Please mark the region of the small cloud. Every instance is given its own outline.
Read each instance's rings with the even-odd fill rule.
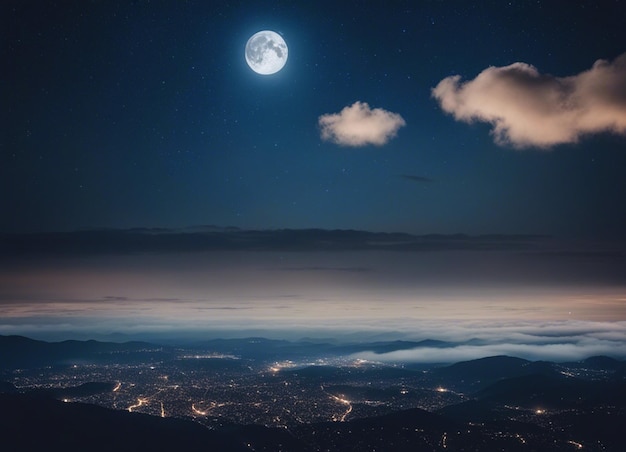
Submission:
[[[367,103],[358,101],[350,106],[343,108],[340,113],[330,114],[325,114],[319,117],[318,123],[321,130],[321,136],[323,140],[331,141],[339,145],[356,147],[368,145],[383,145],[396,136],[398,129],[406,124],[403,118],[398,114],[379,108],[371,109]]]
[[[422,183],[429,183],[434,182],[434,180],[430,178],[422,176],[405,174],[402,174],[398,177],[415,182]]]
[[[559,77],[540,73],[534,66],[519,62],[503,67],[488,67],[472,80],[461,82],[461,77],[457,75],[444,78],[432,91],[432,96],[437,100],[444,111],[453,115],[456,120],[467,122],[480,121],[490,123],[495,142],[500,145],[511,145],[518,148],[536,147],[547,148],[560,144],[578,142],[582,136],[604,132],[626,135],[626,52],[613,61],[597,60],[589,70],[567,77]]]

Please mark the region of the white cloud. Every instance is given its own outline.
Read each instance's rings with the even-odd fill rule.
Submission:
[[[496,344],[474,345],[463,345],[446,348],[423,347],[380,354],[372,352],[365,352],[354,354],[354,358],[363,359],[380,362],[421,362],[425,363],[444,362],[449,363],[477,359],[491,356],[506,355],[532,360],[573,361],[585,359],[591,356],[606,355],[623,359],[626,355],[626,344],[622,341],[604,341],[592,338],[577,338],[571,341],[567,338],[559,343],[538,344],[526,343],[511,343],[505,342]]]
[[[424,363],[443,362],[449,363],[499,355],[508,355],[533,360],[546,360],[561,361],[578,360],[597,355],[606,355],[622,359],[626,358],[626,322],[561,321],[547,322],[457,322],[453,327],[449,322],[442,321],[420,322],[415,330],[421,332],[419,337],[407,337],[413,340],[426,338],[448,341],[467,341],[471,339],[480,343],[462,344],[444,348],[432,347],[422,347],[379,354],[370,351],[354,354],[352,357],[380,362],[420,362]]]
[[[341,145],[357,147],[371,144],[380,146],[385,144],[396,135],[398,130],[406,124],[403,118],[398,114],[379,108],[371,109],[367,103],[358,101],[353,104],[342,109],[340,113],[330,114],[325,114],[319,117],[318,123],[321,130],[321,138]]]
[[[626,135],[626,52],[611,62],[604,60],[597,60],[591,69],[569,77],[557,77],[547,74],[541,74],[534,66],[518,62],[505,67],[490,67],[484,70],[473,80],[461,82],[461,77],[457,75],[444,78],[432,91],[432,96],[439,101],[441,108],[454,116],[457,120],[466,122],[479,121],[491,123],[495,142],[501,145],[510,144],[516,148],[532,147],[547,148],[559,144],[576,142],[584,135],[605,132]]]

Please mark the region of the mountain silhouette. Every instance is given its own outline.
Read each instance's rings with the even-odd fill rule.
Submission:
[[[0,434],[4,450],[15,450],[32,451],[37,450],[88,451],[117,451],[121,452],[142,450],[161,451],[183,450],[188,451],[204,451],[208,450],[241,451],[250,450],[241,439],[214,432],[198,424],[180,419],[165,419],[142,414],[111,410],[93,405],[77,403],[66,403],[46,397],[17,394],[0,394]]]
[[[538,361],[534,362],[519,358],[507,356],[495,356],[485,358],[460,362],[449,366],[432,369],[430,376],[434,382],[444,386],[454,388],[463,392],[473,392],[486,387],[500,380],[527,375],[538,374],[555,374],[554,363]]]
[[[101,342],[93,340],[83,341],[70,340],[59,342],[48,342],[35,340],[21,336],[0,336],[0,369],[7,369],[29,367],[39,367],[57,364],[67,364],[73,361],[88,360],[105,360],[124,363],[125,354],[153,353],[164,350],[160,346],[144,342],[129,342],[123,343]]]

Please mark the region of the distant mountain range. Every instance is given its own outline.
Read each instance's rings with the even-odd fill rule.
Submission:
[[[175,347],[137,341],[125,342],[76,341],[48,342],[35,340],[20,336],[0,336],[0,368],[32,367],[66,363],[78,360],[111,360],[125,362],[132,359],[145,359],[149,355],[155,359],[162,357],[171,357]],[[459,344],[433,340],[413,341],[392,341],[365,343],[335,344],[322,342],[277,340],[255,337],[238,339],[217,339],[195,342],[184,347],[189,350],[210,351],[258,361],[280,360],[297,358],[301,359],[334,356],[346,356],[365,351],[384,353],[422,347],[435,347],[442,348],[455,346]]]
[[[237,355],[244,358],[261,359],[282,359],[327,356],[346,356],[368,351],[380,354],[423,347],[436,348],[454,347],[460,343],[447,342],[435,340],[407,341],[398,340],[392,341],[363,342],[339,344],[309,340],[292,341],[269,339],[257,337],[238,339],[215,339],[188,344],[190,348],[208,349],[218,352]]]
[[[110,361],[125,363],[134,360],[154,360],[174,358],[176,347],[138,341],[122,342],[104,342],[92,340],[83,341],[69,340],[58,342],[39,341],[22,336],[0,336],[0,368],[34,367],[56,364],[69,364],[81,360]],[[214,339],[196,342],[184,346],[185,350],[203,352],[208,350],[215,353],[263,362],[275,360],[296,359],[302,360],[335,357],[347,357],[365,351],[381,354],[420,348],[448,348],[476,341],[460,342],[449,342],[436,340],[363,342],[339,344],[309,340],[293,341],[269,339],[258,337],[235,339]],[[499,380],[533,374],[553,374],[562,372],[561,366],[573,369],[590,369],[626,375],[626,362],[603,356],[594,356],[579,362],[555,363],[544,361],[533,361],[507,356],[495,356],[447,365],[443,363],[434,363],[416,366],[410,363],[402,366],[408,370],[430,368],[433,376],[438,378],[442,384],[455,384],[460,374],[464,376],[463,390],[477,390]]]
[[[144,342],[128,342],[124,343],[102,342],[93,340],[83,341],[68,340],[61,342],[49,342],[34,340],[26,337],[12,335],[14,336],[0,336],[0,369],[7,369],[25,367],[38,367],[55,364],[67,364],[82,360],[112,361],[122,363],[127,362],[132,352],[134,360],[140,355],[145,358],[146,354],[154,355],[160,353],[164,353],[165,349],[161,346]]]

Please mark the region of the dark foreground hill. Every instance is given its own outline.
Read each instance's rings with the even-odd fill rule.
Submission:
[[[249,450],[243,442],[239,439],[209,430],[199,424],[179,419],[164,419],[147,415],[111,410],[93,405],[74,403],[65,403],[46,397],[38,397],[19,394],[0,394],[0,436],[4,450],[34,451],[39,450],[84,451],[137,451],[141,450],[162,451],[205,451],[209,450],[240,451]]]

